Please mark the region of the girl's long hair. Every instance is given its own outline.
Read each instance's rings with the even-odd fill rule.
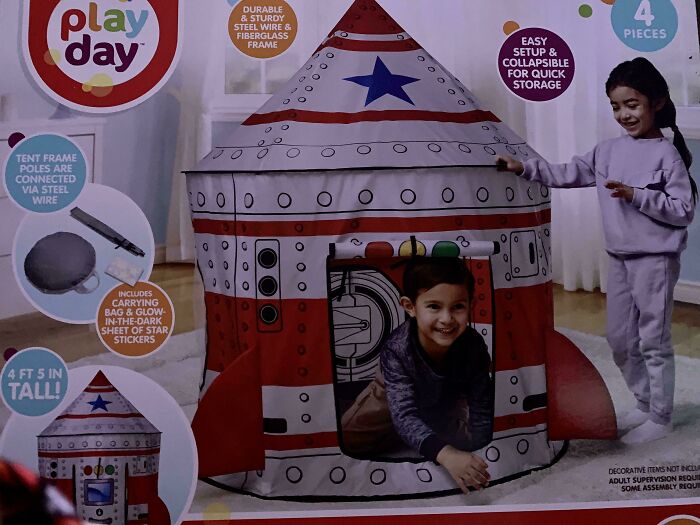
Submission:
[[[621,63],[612,70],[605,85],[606,95],[609,95],[612,90],[617,87],[629,87],[646,96],[652,104],[660,100],[665,100],[663,107],[655,114],[655,124],[660,128],[670,128],[674,135],[673,142],[688,170],[692,163],[692,157],[684,138],[676,123],[676,108],[670,97],[668,84],[662,75],[650,61],[642,57],[638,57],[632,60]],[[693,202],[697,202],[698,194],[697,184],[689,174]]]

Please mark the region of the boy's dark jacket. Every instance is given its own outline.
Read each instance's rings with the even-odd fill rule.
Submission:
[[[447,350],[440,370],[436,370],[435,365],[420,344],[415,319],[410,319],[394,330],[385,343],[381,353],[381,370],[385,381],[387,398],[394,426],[397,432],[406,443],[427,458],[434,460],[441,449],[448,444],[462,450],[477,450],[491,441],[493,420],[494,388],[490,374],[491,362],[486,345],[480,334],[469,326]],[[464,409],[459,406],[465,402],[468,406],[468,418],[464,422]]]

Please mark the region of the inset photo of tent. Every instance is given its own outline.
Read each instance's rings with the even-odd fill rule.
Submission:
[[[414,257],[461,257],[475,278],[475,301],[471,314],[471,326],[484,338],[490,356],[494,398],[491,442],[474,452],[487,462],[492,485],[553,465],[566,449],[566,439],[615,439],[616,431],[612,401],[597,371],[573,344],[553,329],[549,189],[495,169],[495,156],[507,155],[524,160],[538,155],[497,116],[498,108],[483,108],[471,92],[401,28],[375,0],[356,0],[307,62],[277,93],[186,175],[207,313],[206,361],[201,400],[193,421],[201,477],[222,488],[267,498],[318,500],[403,498],[455,493],[460,490],[443,467],[405,447],[375,454],[354,454],[344,445],[341,416],[377,374],[383,341],[407,318],[400,304],[403,262]]]
[[[158,487],[161,432],[150,422],[113,386],[105,374],[100,370],[83,391],[38,437],[39,472],[42,479],[55,486],[75,505],[78,517],[90,523],[121,525],[147,523],[151,525],[171,525],[169,510],[158,494]]]

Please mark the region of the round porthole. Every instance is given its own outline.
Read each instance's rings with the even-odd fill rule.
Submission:
[[[258,253],[257,259],[259,264],[264,268],[271,268],[275,266],[277,262],[278,258],[276,252],[269,248],[265,248]]]
[[[266,324],[273,324],[277,320],[278,316],[278,311],[276,307],[270,304],[266,304],[261,307],[259,313],[260,319]]]
[[[269,276],[265,276],[259,281],[258,285],[258,289],[261,294],[268,297],[274,295],[278,290],[278,283],[273,277]]]

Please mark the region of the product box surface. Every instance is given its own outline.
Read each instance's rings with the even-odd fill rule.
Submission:
[[[153,0],[26,1],[0,6],[7,46],[0,55],[8,73],[0,83],[3,169],[3,298],[0,310],[2,419],[0,507],[8,518],[28,520],[30,509],[65,520],[114,524],[207,524],[270,520],[498,523],[697,523],[700,497],[696,377],[700,369],[700,275],[692,261],[700,252],[700,232],[693,222],[697,193],[692,153],[700,154],[700,75],[698,5],[676,0],[625,0],[541,2],[354,0],[215,0],[167,3]]]

